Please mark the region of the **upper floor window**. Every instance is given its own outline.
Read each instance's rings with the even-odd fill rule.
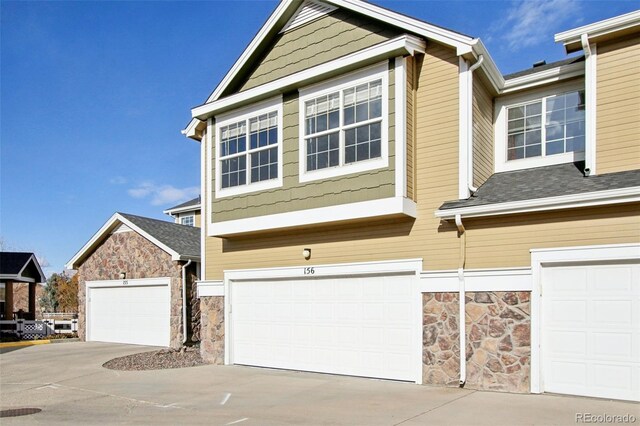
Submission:
[[[180,224],[188,226],[194,226],[195,224],[194,219],[194,215],[189,215],[187,216],[181,216],[180,219]]]
[[[300,104],[301,117],[300,154],[300,181],[307,181],[383,167],[387,165],[387,120],[386,113],[388,106],[387,83],[387,72],[384,66],[380,65],[373,68],[316,86],[301,91]]]
[[[496,149],[495,162],[496,172],[583,160],[585,148],[585,95],[581,84],[572,83],[558,88],[517,97],[508,97],[496,100]]]
[[[585,114],[584,91],[577,91],[551,96],[529,103],[508,108],[508,133],[507,160],[514,160],[577,151],[584,151],[585,139]]]
[[[282,128],[281,124],[282,116],[281,99],[277,99],[249,108],[223,116],[219,118],[217,137],[218,141],[216,145],[218,159],[216,165],[217,197],[238,194],[276,187],[281,185],[282,165]]]

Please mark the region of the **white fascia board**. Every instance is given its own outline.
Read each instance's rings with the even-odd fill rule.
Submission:
[[[414,19],[391,11],[360,0],[324,0],[327,3],[366,15],[394,26],[399,27],[447,45],[454,47],[459,50],[459,55],[468,52],[473,39],[467,36]],[[292,7],[297,7],[302,3],[289,0],[285,0],[280,3],[254,38],[222,80],[207,100],[207,104],[217,100],[223,92],[255,52],[260,45],[287,12],[293,13]]]
[[[205,281],[204,279],[200,281],[196,281],[197,291],[197,297],[199,298],[203,297],[218,296],[225,296],[225,288],[223,280],[211,280]]]
[[[425,41],[410,35],[404,35],[323,64],[307,69],[248,90],[217,100],[210,102],[192,109],[192,117],[203,120],[220,112],[232,109],[243,104],[280,94],[288,88],[297,88],[311,83],[316,79],[336,73],[336,71],[374,63],[386,58],[403,54],[413,55],[417,53],[424,53],[426,46]]]
[[[83,258],[88,251],[92,250],[99,241],[113,229],[117,222],[123,223],[134,231],[142,236],[172,256],[172,260],[176,261],[183,260],[199,260],[199,258],[187,256],[182,256],[174,250],[164,244],[118,213],[115,213],[85,245],[76,254],[65,266],[68,269],[76,269],[76,263]]]
[[[435,212],[436,217],[446,220],[454,219],[457,214],[463,218],[480,217],[535,212],[574,208],[597,206],[615,204],[634,202],[640,201],[640,186],[632,187],[553,197],[484,205],[441,210]]]
[[[200,210],[201,208],[201,204],[199,203],[197,204],[196,204],[179,208],[172,209],[168,209],[163,211],[164,214],[172,215],[175,214],[188,212],[193,211],[195,214],[195,212]]]
[[[0,279],[21,282],[35,283],[37,281],[33,278],[23,277],[19,274],[15,275],[9,274],[0,274]]]
[[[77,261],[84,257],[85,253],[92,249],[103,236],[114,228],[119,215],[116,213],[107,220],[107,221],[91,238],[65,265],[65,268],[72,270],[76,269],[75,265]]]
[[[327,0],[327,2],[365,15],[381,21],[438,42],[459,49],[458,55],[467,52],[474,39],[471,37],[424,22],[360,0]]]
[[[547,84],[585,75],[585,62],[579,62],[572,64],[556,67],[517,78],[506,80],[500,94],[505,94]]]
[[[267,36],[272,30],[288,9],[294,4],[294,0],[283,0],[273,12],[241,55],[224,77],[207,100],[207,103],[217,100],[231,82]]]
[[[531,268],[527,267],[520,268],[478,269],[468,269],[464,270],[465,286],[465,290],[469,292],[476,292],[481,291],[485,292],[506,291],[532,291],[532,275]],[[420,275],[420,283],[419,288],[420,292],[459,292],[460,281],[457,270],[447,270],[445,271],[423,271]]]
[[[242,219],[210,223],[208,230],[208,236],[223,237],[252,232],[288,228],[307,225],[314,225],[342,221],[398,215],[402,215],[417,218],[417,206],[413,201],[403,197],[392,197],[383,199],[367,201],[317,208]]]
[[[202,133],[198,131],[198,127],[204,122],[195,118],[192,118],[190,122],[187,127],[180,132],[188,138],[195,140],[200,142]]]
[[[22,275],[24,271],[31,261],[32,262],[33,262],[37,269],[40,276],[43,280],[42,282],[46,281],[46,277],[42,270],[36,257],[33,253],[28,260],[23,266],[21,270],[19,271],[18,276],[19,276],[23,279],[27,279],[27,277],[23,277]],[[36,281],[34,278],[34,282]]]
[[[256,280],[263,280],[289,278],[306,278],[340,276],[382,274],[410,274],[418,276],[422,269],[423,259],[413,259],[404,259],[383,261],[363,262],[331,264],[323,264],[308,266],[311,264],[301,264],[300,266],[286,267],[227,270],[224,271],[225,281]],[[305,274],[305,269],[312,267],[314,271],[313,275]]]
[[[600,36],[623,30],[640,25],[640,10],[632,12],[576,28],[555,34],[554,38],[555,42],[561,42],[565,45],[572,43],[579,43],[581,38],[582,34],[587,34],[591,38]]]
[[[473,47],[473,53],[476,59],[481,55],[484,57],[484,60],[480,67],[480,68],[484,70],[487,77],[496,92],[501,93],[505,83],[505,81],[495,62],[481,40],[478,38],[473,41],[472,49]]]

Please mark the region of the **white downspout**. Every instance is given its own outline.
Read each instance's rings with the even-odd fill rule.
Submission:
[[[468,145],[467,158],[468,162],[467,167],[468,172],[467,175],[468,180],[467,185],[472,194],[476,192],[478,188],[473,186],[473,173],[474,175],[473,156],[473,71],[482,65],[484,59],[484,55],[480,54],[477,61],[468,69],[468,86],[469,88],[467,96],[468,96],[467,103],[468,110],[467,139]]]
[[[187,314],[186,291],[186,268],[193,262],[190,258],[182,267],[182,315],[183,335],[182,344],[185,345],[187,338]]]
[[[461,215],[457,214],[455,217],[455,223],[458,229],[459,235],[461,239],[460,246],[460,261],[458,270],[459,290],[459,350],[460,354],[459,359],[460,378],[459,381],[460,387],[464,386],[466,379],[466,323],[465,302],[466,294],[464,274],[464,269],[466,258],[466,238],[464,226],[462,220]]]
[[[581,42],[585,58],[585,99],[586,108],[585,145],[585,168],[584,173],[587,177],[596,173],[595,168],[595,161],[594,157],[595,151],[595,115],[596,101],[595,92],[596,88],[595,75],[596,70],[595,63],[595,45],[592,47],[589,43],[589,38],[588,34],[581,34]]]

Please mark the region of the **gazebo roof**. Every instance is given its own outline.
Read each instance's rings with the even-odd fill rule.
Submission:
[[[40,283],[45,282],[46,278],[34,253],[26,252],[0,252],[0,281],[32,282]]]

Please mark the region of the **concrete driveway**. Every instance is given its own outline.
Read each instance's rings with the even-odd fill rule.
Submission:
[[[520,395],[424,386],[386,381],[231,366],[205,366],[173,370],[123,372],[104,369],[100,365],[113,358],[154,348],[127,345],[75,342],[28,347],[0,354],[0,409],[33,407],[43,411],[32,415],[2,419],[2,424],[161,424],[266,425],[286,424],[407,425],[517,425],[576,424],[576,413],[634,415],[640,425],[640,404],[548,395]]]

